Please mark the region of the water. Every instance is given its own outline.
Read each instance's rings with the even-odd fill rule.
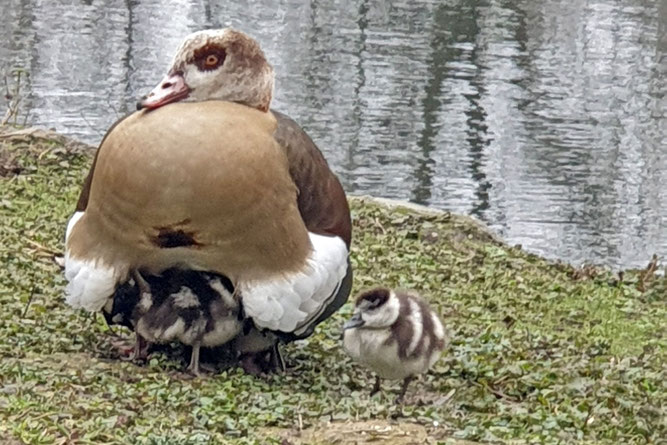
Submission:
[[[231,2],[216,0],[2,0],[0,6],[0,58],[5,68],[22,67],[31,73],[31,86],[23,90],[28,121],[97,144],[112,121],[127,111],[161,78],[180,39],[193,30],[231,25],[250,33],[260,41],[277,72],[275,108],[285,111],[302,124],[326,155],[348,192],[404,199],[479,217],[509,242],[541,254],[575,263],[594,262],[616,267],[645,266],[653,253],[667,256],[667,140],[666,135],[667,3],[653,0],[380,1],[303,1],[298,0]]]

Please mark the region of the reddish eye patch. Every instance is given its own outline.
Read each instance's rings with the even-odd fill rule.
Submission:
[[[194,54],[193,61],[200,70],[205,71],[216,69],[224,63],[226,57],[226,53],[225,49],[216,45],[207,45],[197,50]]]

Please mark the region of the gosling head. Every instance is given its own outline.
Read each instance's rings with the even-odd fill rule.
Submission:
[[[117,288],[112,298],[108,300],[102,311],[105,320],[109,326],[116,324],[134,329],[133,316],[134,310],[140,300],[140,292],[134,280],[132,279],[124,283]]]
[[[354,329],[378,329],[387,328],[394,324],[399,315],[400,303],[395,293],[389,289],[381,287],[364,292],[359,295],[356,301],[353,316],[343,326],[343,330]]]

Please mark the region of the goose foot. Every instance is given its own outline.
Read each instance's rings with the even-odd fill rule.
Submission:
[[[264,366],[262,366],[262,361],[266,360],[265,356],[267,352],[257,352],[255,353],[249,353],[243,354],[240,358],[240,364],[243,370],[248,374],[255,376],[259,376],[263,374],[264,370]]]
[[[137,333],[136,336],[135,345],[131,348],[119,351],[123,354],[126,354],[126,356],[121,358],[122,360],[131,361],[145,361],[148,356],[149,342],[144,339],[141,335]]]
[[[277,372],[284,372],[286,368],[278,343],[276,342],[270,349],[258,352],[246,353],[242,354],[239,361],[242,368],[246,373],[256,376]]]

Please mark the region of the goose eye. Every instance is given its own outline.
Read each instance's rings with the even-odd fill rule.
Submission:
[[[211,54],[206,57],[205,62],[205,66],[209,68],[212,68],[218,65],[219,59],[217,55]]]
[[[196,51],[195,52],[193,60],[196,65],[200,70],[205,71],[214,70],[223,64],[225,60],[226,54],[225,50],[223,48],[207,46]]]

